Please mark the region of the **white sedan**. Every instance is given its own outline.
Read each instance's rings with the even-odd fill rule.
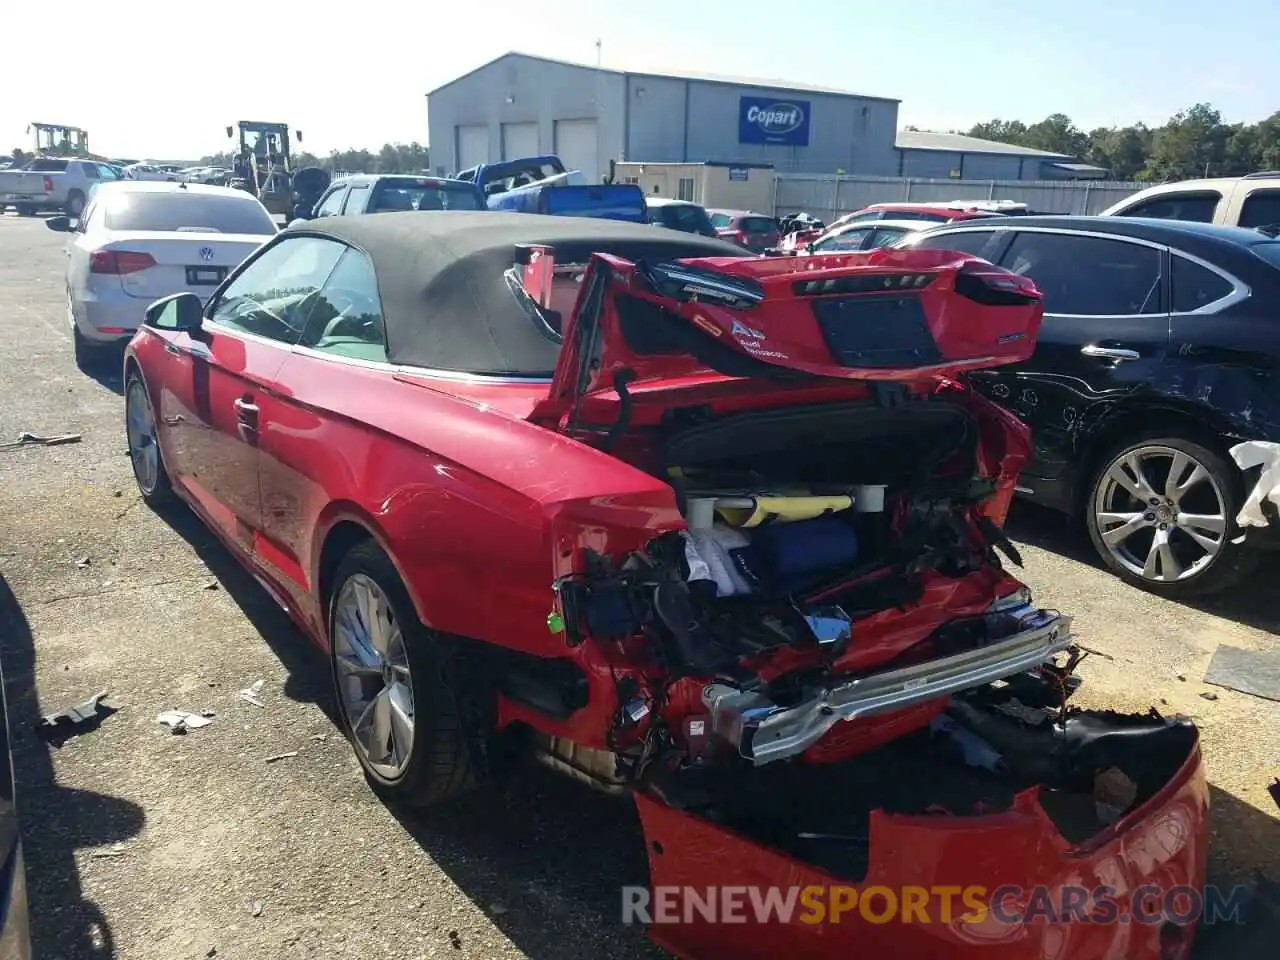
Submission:
[[[45,221],[50,230],[70,233],[66,277],[68,321],[72,328],[77,364],[91,363],[95,348],[125,341],[135,333],[150,302],[170,294],[191,290],[205,301],[231,270],[279,230],[261,201],[245,191],[206,185],[125,180],[105,183],[95,189],[79,221],[57,216]]]
[[[175,173],[167,171],[160,167],[145,163],[134,163],[123,168],[126,179],[138,181],[177,181],[180,177]]]
[[[829,230],[798,253],[813,255],[867,251],[897,244],[915,233],[938,225],[933,222],[922,220],[875,220],[855,222]]]

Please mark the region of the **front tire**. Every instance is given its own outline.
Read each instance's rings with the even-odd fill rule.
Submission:
[[[1104,459],[1092,482],[1085,506],[1085,520],[1092,544],[1106,566],[1123,580],[1144,589],[1176,600],[1218,592],[1244,579],[1258,563],[1257,552],[1233,540],[1240,535],[1234,519],[1245,496],[1241,472],[1216,451],[1183,436],[1153,434],[1119,443]]]
[[[164,464],[159,444],[154,414],[145,384],[138,373],[132,371],[126,379],[125,394],[125,408],[126,430],[132,467],[137,485],[144,502],[155,509],[172,501],[174,496],[170,479]]]
[[[372,788],[387,802],[412,807],[430,806],[462,793],[476,785],[478,778],[463,708],[466,692],[451,661],[457,652],[455,643],[422,625],[395,567],[372,539],[355,546],[340,563],[334,577],[329,609],[330,662],[335,695],[340,721]]]

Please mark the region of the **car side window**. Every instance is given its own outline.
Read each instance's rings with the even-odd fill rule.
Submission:
[[[96,180],[101,178],[100,168],[95,164],[86,162],[78,164],[78,168],[86,179]]]
[[[1172,258],[1171,274],[1172,282],[1172,311],[1180,313],[1191,312],[1209,305],[1229,295],[1234,288],[1233,283],[1219,273],[1185,257],[1175,254]]]
[[[209,316],[210,320],[231,328],[291,345],[297,343],[305,327],[318,292],[334,269],[346,248],[338,241],[312,236],[293,236],[276,242],[245,267],[219,295]]]
[[[864,241],[870,231],[869,229],[852,229],[835,236],[829,237],[815,244],[813,250],[826,253],[841,251],[856,251],[861,249]]]
[[[316,207],[314,217],[320,217],[338,215],[341,211],[346,192],[346,187],[336,187],[329,192]]]
[[[328,354],[363,360],[385,362],[387,358],[384,325],[374,268],[368,255],[359,250],[348,248],[315,298],[299,345]]]
[[[879,227],[873,231],[869,240],[864,246],[865,249],[876,249],[897,244],[903,240],[907,233],[906,229],[900,228]]]
[[[362,185],[353,185],[350,189],[342,209],[344,215],[363,213],[368,199],[370,188],[366,183]]]
[[[1217,191],[1201,191],[1193,193],[1164,194],[1124,210],[1120,215],[1128,217],[1140,217],[1178,220],[1207,223],[1213,223],[1218,205],[1223,196]]]
[[[931,233],[910,239],[906,245],[913,248],[926,249],[955,250],[980,257],[994,235],[995,230],[960,230],[955,232]]]
[[[1003,267],[1033,279],[1043,294],[1046,314],[1093,316],[1127,316],[1160,313],[1162,280],[1160,249],[1127,241],[1066,233],[1019,231],[1001,261]]]
[[[1257,190],[1247,196],[1242,206],[1238,226],[1253,228],[1280,225],[1280,190]]]
[[[731,218],[724,214],[717,213],[710,216],[714,227],[718,229],[725,229],[731,224]]]

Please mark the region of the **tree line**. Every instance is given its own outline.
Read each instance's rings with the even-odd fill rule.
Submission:
[[[296,152],[293,157],[293,169],[311,166],[322,167],[332,172],[398,174],[420,174],[429,171],[429,148],[415,141],[410,143],[386,143],[376,151],[362,149],[333,150],[324,158],[305,151]],[[233,155],[227,151],[207,156],[201,161],[207,165],[232,166]]]
[[[1057,112],[1030,126],[1022,121],[995,119],[977,124],[965,131],[952,131],[975,137],[1069,155],[1109,170],[1113,179],[1163,182],[1205,177],[1236,176],[1267,170],[1280,170],[1280,111],[1257,123],[1225,123],[1221,113],[1209,103],[1199,103],[1174,115],[1163,126],[1151,127],[1141,123],[1123,127],[1101,127],[1085,132],[1066,115]]]

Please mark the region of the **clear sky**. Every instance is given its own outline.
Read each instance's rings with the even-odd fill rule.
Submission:
[[[425,92],[510,49],[593,63],[599,38],[604,66],[655,70],[688,69],[826,85],[901,99],[900,123],[935,129],[961,128],[995,117],[1033,122],[1053,112],[1068,113],[1081,127],[1162,121],[1196,101],[1210,101],[1231,121],[1254,121],[1280,109],[1280,78],[1274,67],[1280,8],[1276,0],[1165,0],[1161,4],[1087,0],[1050,4],[1027,0],[980,0],[976,2],[849,0],[842,4],[764,0],[482,0],[476,3],[370,0],[353,3],[219,3],[66,0],[42,7],[33,0],[6,0],[0,74],[0,150],[29,145],[28,121],[85,126],[96,152],[159,159],[193,158],[226,147],[224,127],[241,119],[285,122],[304,131],[304,148],[322,155],[332,149],[427,139]],[[61,36],[67,42],[16,42],[12,26],[30,16],[39,23],[31,37]]]

